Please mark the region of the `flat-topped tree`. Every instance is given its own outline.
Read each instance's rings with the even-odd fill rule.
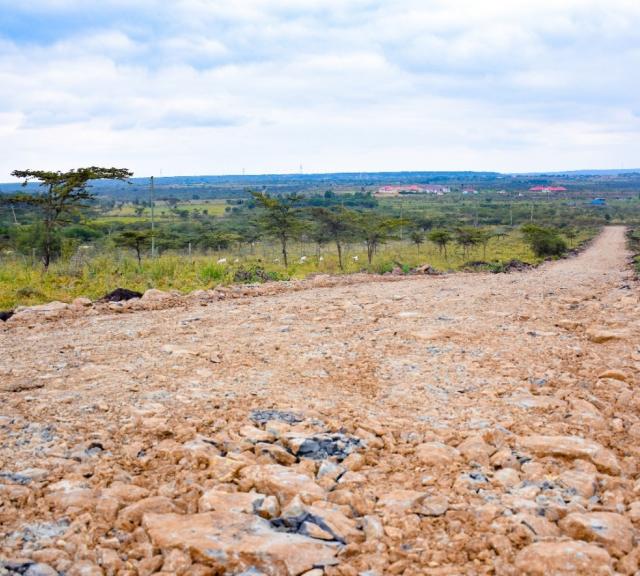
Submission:
[[[251,193],[257,205],[262,208],[260,222],[266,234],[280,240],[285,269],[288,267],[288,245],[289,241],[298,237],[301,233],[305,226],[300,216],[300,210],[297,206],[302,201],[303,196],[296,194],[278,197],[272,197],[265,193],[252,191]]]
[[[94,194],[88,189],[90,181],[103,179],[124,181],[134,175],[129,169],[92,167],[74,169],[67,172],[35,170],[16,170],[12,172],[12,176],[23,179],[23,187],[32,181],[38,182],[43,189],[41,194],[17,194],[5,200],[12,203],[30,205],[40,209],[42,216],[42,222],[44,230],[42,247],[44,268],[47,269],[51,261],[53,244],[53,233],[55,228],[68,222],[71,214],[88,207],[86,202],[94,198]]]

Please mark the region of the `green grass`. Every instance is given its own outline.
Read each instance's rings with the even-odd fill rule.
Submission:
[[[0,256],[0,310],[11,309],[18,305],[32,305],[54,300],[69,301],[79,296],[98,299],[117,287],[124,287],[142,292],[149,288],[187,292],[232,283],[239,277],[254,279],[257,271],[273,277],[299,279],[318,273],[334,274],[341,273],[333,245],[326,245],[318,258],[315,245],[294,243],[290,247],[290,265],[285,271],[278,246],[268,243],[260,243],[252,252],[245,248],[210,254],[195,254],[190,257],[183,253],[165,253],[155,259],[145,258],[140,268],[131,252],[116,250],[54,262],[47,273],[28,258],[11,255]],[[364,245],[352,245],[345,248],[344,273],[367,271],[383,273],[399,267],[405,271],[426,263],[441,271],[454,271],[462,269],[466,262],[482,260],[498,265],[514,258],[534,264],[539,262],[517,232],[513,232],[501,239],[493,238],[489,244],[485,258],[481,247],[472,251],[465,260],[456,244],[449,245],[447,258],[432,244],[428,242],[418,247],[407,242],[395,241],[381,247],[368,267]],[[590,239],[594,232],[583,231],[574,244]],[[226,257],[227,263],[217,262]]]
[[[104,222],[115,222],[130,223],[145,222],[150,220],[151,211],[149,207],[145,207],[143,212],[139,217],[136,213],[136,205],[127,203],[119,209],[113,209],[97,217],[97,220]],[[176,206],[177,210],[184,210],[191,212],[207,210],[208,215],[212,217],[221,217],[225,215],[225,208],[228,206],[225,200],[199,200],[197,201],[185,201],[181,202]],[[155,218],[159,221],[179,220],[179,216],[174,213],[169,205],[163,201],[156,201],[154,212]]]

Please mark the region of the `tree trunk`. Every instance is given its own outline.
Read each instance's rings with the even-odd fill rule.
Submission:
[[[338,255],[339,262],[339,266],[342,271],[344,270],[342,258],[342,249],[341,244],[339,240],[336,240],[336,244]]]
[[[287,242],[285,238],[281,238],[282,252],[284,263],[285,268],[288,268],[288,261],[287,246]]]
[[[43,243],[43,262],[44,270],[47,271],[51,261],[52,251],[51,225],[49,222],[45,222],[44,236]]]

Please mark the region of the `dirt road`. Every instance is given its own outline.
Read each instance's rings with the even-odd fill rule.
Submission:
[[[637,287],[627,269],[623,228],[609,226],[582,255],[516,274],[466,274],[339,286],[127,314],[92,313],[34,325],[15,323],[0,331],[0,381],[6,391],[0,393],[0,554],[24,564],[35,561],[66,574],[440,574],[634,574],[640,559],[640,397],[635,390],[640,362],[640,310]]]

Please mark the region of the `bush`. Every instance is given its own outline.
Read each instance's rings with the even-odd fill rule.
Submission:
[[[226,274],[226,268],[220,264],[211,263],[202,267],[199,272],[200,279],[205,283],[217,282],[221,282],[225,278]]]
[[[536,256],[541,257],[551,257],[563,255],[567,250],[567,246],[565,242],[555,230],[541,227],[529,224],[521,228],[525,240],[529,245]]]
[[[233,280],[239,283],[257,283],[282,280],[288,279],[283,275],[279,274],[276,272],[268,272],[262,267],[258,265],[254,265],[247,268],[241,267],[235,272]]]
[[[386,273],[389,273],[393,271],[395,267],[394,263],[390,261],[384,261],[379,263],[374,266],[375,272],[382,275]]]

